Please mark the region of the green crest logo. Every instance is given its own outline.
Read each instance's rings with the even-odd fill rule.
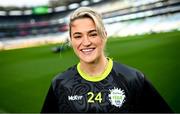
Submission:
[[[125,97],[126,97],[124,92],[125,91],[117,88],[113,88],[115,89],[110,89],[109,99],[112,105],[113,105],[120,108],[125,101]]]

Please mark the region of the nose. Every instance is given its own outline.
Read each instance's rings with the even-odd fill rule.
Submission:
[[[83,46],[87,46],[91,45],[91,41],[89,37],[88,36],[84,36],[82,42]]]

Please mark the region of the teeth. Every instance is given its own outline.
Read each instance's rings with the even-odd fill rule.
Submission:
[[[89,49],[82,49],[83,52],[88,52],[94,50],[91,48]]]

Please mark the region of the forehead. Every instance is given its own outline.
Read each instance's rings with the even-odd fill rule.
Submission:
[[[75,20],[71,23],[71,28],[72,32],[77,32],[75,31],[82,32],[80,31],[84,32],[82,31],[87,31],[91,29],[92,31],[92,29],[96,29],[95,23],[94,22],[91,18],[85,17],[83,18],[79,18]]]

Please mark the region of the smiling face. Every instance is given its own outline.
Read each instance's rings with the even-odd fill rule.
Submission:
[[[105,39],[101,38],[96,29],[96,27],[92,19],[87,17],[83,17],[85,18],[80,18],[73,21],[71,25],[71,43],[74,50],[74,51],[79,58],[80,60],[80,62],[88,63],[92,63],[97,61],[98,60],[103,58],[104,57],[105,57],[104,53]]]

